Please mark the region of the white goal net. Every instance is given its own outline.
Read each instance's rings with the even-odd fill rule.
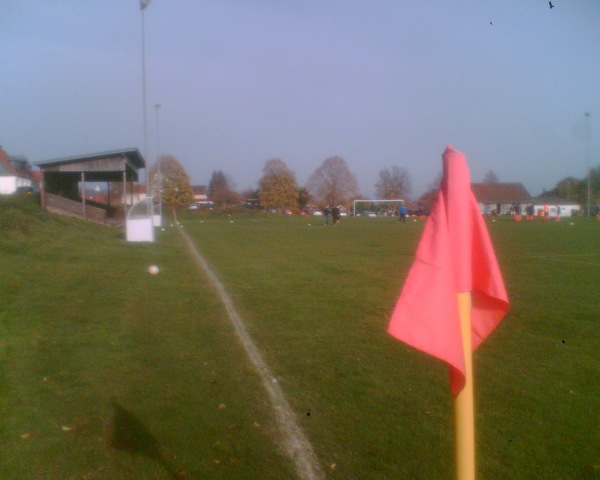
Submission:
[[[403,199],[367,199],[365,200],[353,200],[353,216],[361,215],[372,216],[391,216],[397,214],[400,206],[405,203]]]

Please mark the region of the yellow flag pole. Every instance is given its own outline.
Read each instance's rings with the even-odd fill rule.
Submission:
[[[456,480],[475,480],[475,441],[474,418],[473,378],[472,365],[471,336],[471,320],[470,316],[471,306],[471,292],[461,292],[457,294],[463,347],[465,362],[465,386],[454,399],[455,454],[455,462]]]

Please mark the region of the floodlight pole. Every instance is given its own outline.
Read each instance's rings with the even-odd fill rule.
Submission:
[[[586,136],[587,150],[586,155],[587,163],[586,161],[587,169],[587,213],[588,219],[591,215],[591,181],[590,158],[590,112],[585,112],[586,122]]]
[[[143,151],[144,161],[147,162],[147,118],[146,85],[146,73],[145,50],[145,10],[149,2],[142,0],[140,2],[142,37],[142,85],[143,107],[143,144],[144,142]],[[149,170],[146,163],[146,197],[150,198],[149,189]]]
[[[162,190],[163,186],[162,169],[161,159],[160,142],[159,117],[160,104],[155,104],[156,114],[156,124],[157,146],[157,168],[159,181],[158,184],[159,213],[160,221],[162,226]]]

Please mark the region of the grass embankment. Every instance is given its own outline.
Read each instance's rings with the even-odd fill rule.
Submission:
[[[289,462],[278,453],[276,432],[262,387],[249,365],[217,300],[192,261],[176,228],[167,227],[154,244],[127,244],[118,231],[54,216],[29,207],[16,216],[31,219],[27,228],[0,229],[1,430],[0,478],[95,479],[166,478],[179,471],[182,478],[272,479],[295,478]],[[319,219],[264,215],[230,216],[183,217],[183,224],[228,289],[253,336],[306,431],[329,479],[440,479],[452,477],[452,420],[446,368],[439,362],[392,339],[384,331],[410,264],[423,226],[420,222],[399,225],[390,219],[347,219],[339,226],[323,227]],[[513,222],[502,219],[489,225],[511,300],[511,312],[475,356],[477,404],[478,470],[481,478],[566,479],[598,477],[598,398],[599,354],[597,285],[599,275],[598,224],[579,219],[573,223]],[[162,269],[158,276],[149,276],[145,269],[153,262]]]
[[[265,404],[257,377],[246,366],[245,358],[210,288],[204,284],[174,228],[159,233],[159,241],[153,244],[126,244],[120,231],[47,214],[32,203],[7,199],[0,206],[0,363],[0,479],[63,479],[248,478],[284,478],[292,475],[287,463],[278,453],[269,409]],[[150,263],[160,265],[161,273],[153,277],[146,272]]]
[[[219,221],[188,221],[186,227],[227,285],[298,414],[332,479],[450,478],[453,469],[452,416],[446,369],[442,364],[390,338],[384,331],[412,259],[423,225],[420,221],[399,225],[391,219],[346,219],[341,225],[325,227],[319,219],[269,217],[237,218]],[[537,221],[517,223],[506,217],[489,224],[511,301],[511,312],[475,356],[477,416],[478,470],[482,478],[564,479],[597,478],[600,472],[598,409],[600,340],[596,330],[600,314],[597,289],[600,276],[599,225],[595,220],[579,219],[550,222]]]

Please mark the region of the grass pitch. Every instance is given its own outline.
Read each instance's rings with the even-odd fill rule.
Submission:
[[[168,223],[154,244],[127,244],[120,232],[47,214],[27,203],[0,204],[0,346],[1,478],[91,479],[200,478],[222,479],[294,478],[292,467],[279,451],[273,416],[258,378],[250,368],[216,295],[191,260],[177,229]],[[385,331],[424,225],[420,221],[400,225],[390,219],[345,219],[341,225],[324,227],[316,217],[242,216],[188,216],[181,222],[225,285],[311,441],[329,479],[446,478],[453,476],[452,415],[446,368],[441,363],[389,337]],[[598,413],[600,405],[598,387],[600,341],[596,331],[600,310],[596,292],[600,275],[599,222],[584,219],[517,223],[504,218],[488,223],[511,302],[510,313],[475,355],[478,471],[481,478],[598,478],[600,470]],[[151,263],[162,269],[155,277],[145,272]]]
[[[239,219],[234,221],[190,222],[189,229],[237,298],[254,335],[283,379],[299,413],[312,414],[303,421],[324,462],[336,466],[331,478],[447,478],[452,475],[452,414],[445,366],[391,338],[384,332],[421,235],[423,223],[413,221],[401,226],[391,219],[346,219],[342,225],[325,227],[314,218]],[[599,226],[596,221],[520,222],[502,217],[488,222],[511,301],[511,312],[475,355],[477,416],[478,470],[483,478],[593,478],[598,475],[598,383],[600,342],[596,331],[600,310],[595,290],[600,276]]]

